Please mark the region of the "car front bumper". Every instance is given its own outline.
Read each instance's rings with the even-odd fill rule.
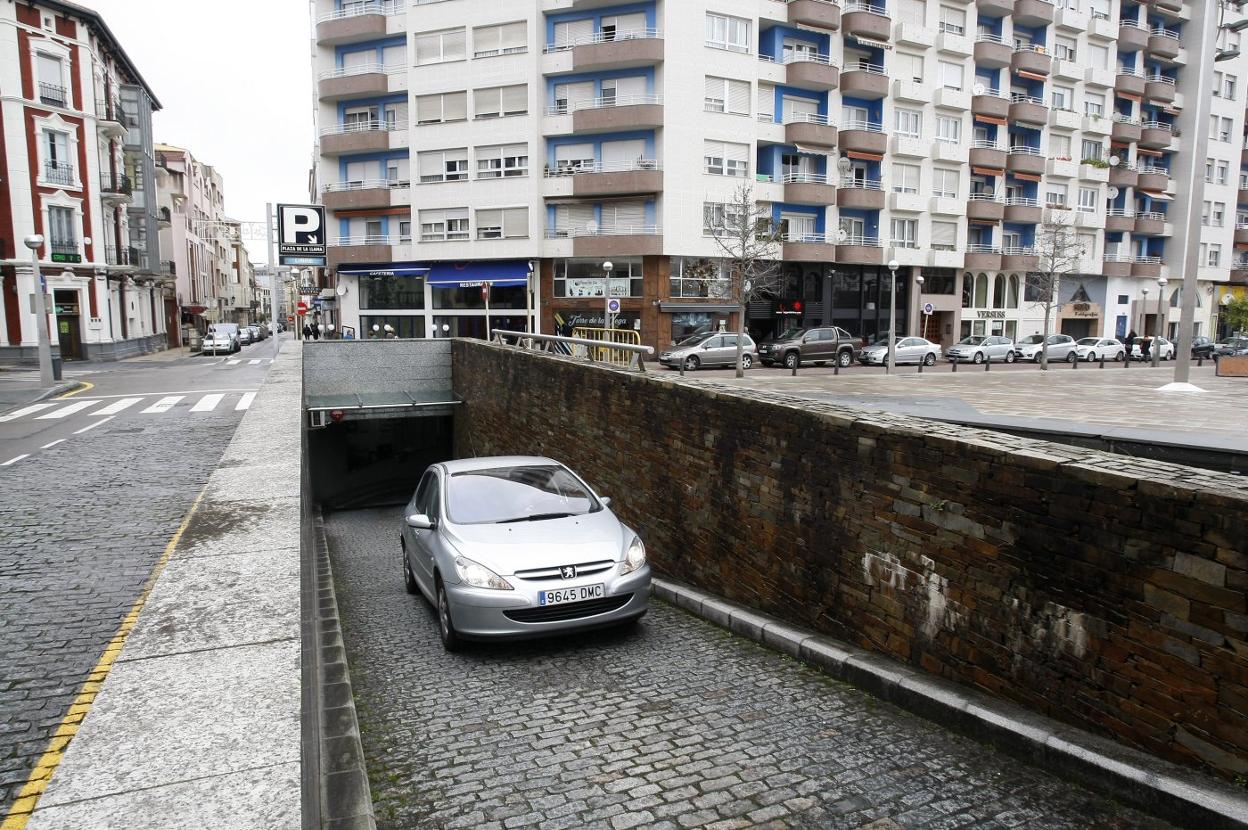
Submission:
[[[469,639],[522,639],[617,624],[639,617],[647,612],[651,581],[651,572],[648,564],[628,575],[618,576],[618,564],[608,572],[565,581],[530,582],[508,578],[517,589],[510,591],[472,588],[461,584],[445,584],[452,621],[458,634]],[[543,607],[539,601],[539,593],[544,590],[569,588],[604,583],[603,599]],[[571,618],[559,618],[567,614],[577,614]]]

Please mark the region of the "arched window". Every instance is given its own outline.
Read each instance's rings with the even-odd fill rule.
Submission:
[[[993,289],[992,308],[1005,308],[1005,288],[1006,280],[1004,275],[999,274],[994,278],[993,285]]]
[[[986,274],[980,273],[976,279],[975,300],[973,305],[977,308],[989,308],[988,289],[988,280]]]
[[[1183,288],[1179,287],[1174,290],[1170,299],[1170,305],[1172,308],[1176,308],[1180,307],[1182,299],[1181,293]],[[1202,303],[1200,297],[1200,291],[1195,292],[1196,306],[1198,308],[1202,307]]]
[[[962,308],[973,308],[973,275],[969,272],[963,274],[962,289]]]
[[[1019,277],[1016,275],[1010,275],[1008,284],[1007,303],[1007,308],[1018,308],[1019,304]]]

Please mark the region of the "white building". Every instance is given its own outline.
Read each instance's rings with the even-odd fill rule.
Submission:
[[[637,328],[643,342],[659,347],[698,328],[732,323],[733,309],[708,296],[705,281],[685,279],[690,267],[722,253],[705,228],[745,181],[784,229],[782,292],[749,308],[749,328],[761,335],[792,323],[835,323],[866,338],[889,329],[889,260],[897,260],[897,327],[948,343],[970,333],[1028,334],[1039,330],[1042,313],[1027,286],[1037,231],[1050,218],[1072,225],[1084,252],[1078,272],[1063,281],[1058,328],[1073,335],[1119,334],[1151,324],[1160,278],[1169,278],[1168,296],[1181,282],[1185,233],[1170,220],[1189,195],[1178,184],[1188,154],[1180,136],[1193,134],[1197,60],[1182,45],[1194,8],[1181,0],[1066,0],[1060,8],[1044,0],[853,0],[844,6],[828,0],[648,0],[616,5],[596,0],[400,3],[371,0],[313,0],[319,138],[316,176],[330,219],[331,264],[348,290],[338,309],[343,325],[392,324],[403,336],[484,335],[482,282],[493,282],[490,312],[494,326],[523,328],[527,272],[534,266],[543,332],[577,323],[602,325],[605,260],[615,265],[609,293],[622,303],[616,326]],[[1209,333],[1217,297],[1231,278],[1237,181],[1248,64],[1241,57],[1218,63],[1214,138],[1194,163],[1210,157],[1209,224],[1202,229],[1198,333]]]

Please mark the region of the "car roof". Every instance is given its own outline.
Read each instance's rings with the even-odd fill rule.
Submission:
[[[460,459],[443,462],[439,465],[450,474],[503,467],[508,467],[530,465],[555,465],[564,466],[562,463],[546,457],[536,456],[495,456]]]

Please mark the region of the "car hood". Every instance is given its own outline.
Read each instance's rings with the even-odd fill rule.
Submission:
[[[887,344],[874,344],[866,347],[861,351],[866,353],[885,352],[888,350]]]
[[[459,525],[448,523],[444,526],[444,534],[462,555],[481,564],[502,576],[512,575],[517,571],[606,560],[619,561],[630,534],[609,509],[598,512],[567,518],[503,524]]]

